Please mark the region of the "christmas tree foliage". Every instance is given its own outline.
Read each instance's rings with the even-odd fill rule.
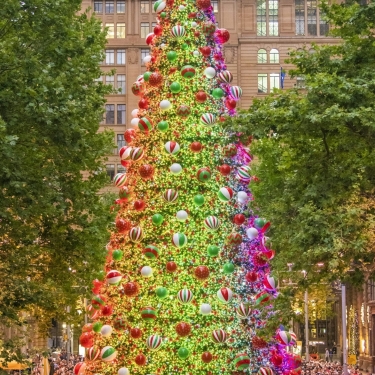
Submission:
[[[133,111],[132,128],[124,132],[128,145],[120,149],[120,156],[127,173],[115,175],[114,184],[120,188],[116,226],[108,246],[105,281],[94,280],[94,296],[88,311],[94,323],[85,326],[79,342],[87,348],[86,363],[74,371],[78,373],[110,375],[145,374],[233,374],[245,371],[263,374],[286,373],[296,366],[295,357],[285,354],[284,347],[295,342],[294,334],[281,330],[269,344],[256,335],[272,312],[272,301],[276,296],[276,281],[270,274],[269,261],[275,253],[266,247],[265,232],[269,225],[266,221],[249,215],[247,205],[251,196],[247,187],[251,178],[249,163],[251,159],[247,149],[235,139],[235,135],[222,132],[220,123],[225,115],[234,115],[237,102],[241,95],[241,88],[230,84],[234,76],[225,67],[222,44],[229,40],[228,30],[216,28],[212,7],[209,0],[170,0],[156,2],[154,8],[158,15],[158,24],[145,41],[152,46],[150,55],[145,60],[148,71],[134,83],[132,92],[139,97],[139,109]]]

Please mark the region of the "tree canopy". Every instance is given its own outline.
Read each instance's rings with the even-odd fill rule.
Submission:
[[[107,227],[112,217],[109,211],[107,201],[97,193],[108,182],[103,165],[103,158],[113,147],[113,135],[109,132],[97,133],[105,102],[104,96],[111,89],[94,81],[102,74],[99,66],[102,61],[106,40],[99,21],[80,12],[81,0],[3,0],[0,9],[0,184],[0,323],[15,323],[21,320],[20,311],[32,312],[41,320],[64,313],[64,306],[74,306],[79,291],[74,285],[88,285],[94,273],[99,271],[104,263]]]

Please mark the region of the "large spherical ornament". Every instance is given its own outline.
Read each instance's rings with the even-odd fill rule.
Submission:
[[[279,330],[276,336],[276,339],[281,345],[286,346],[290,344],[292,342],[292,338],[289,332],[281,330]]]
[[[274,374],[273,370],[269,367],[260,367],[258,371],[257,375],[272,375]]]
[[[74,366],[73,370],[73,374],[75,375],[79,375],[84,373],[85,372],[86,364],[85,362],[79,362]]]
[[[241,244],[243,239],[242,240],[242,236],[240,233],[232,232],[226,238],[226,243],[229,245],[233,246],[237,246]]]
[[[91,300],[92,305],[95,309],[99,309],[106,304],[105,303],[106,299],[101,295],[99,294],[94,296],[93,295],[92,302]]]
[[[197,173],[197,177],[198,181],[204,183],[210,180],[211,176],[211,172],[209,168],[207,167],[202,167],[204,168],[200,168]]]
[[[87,306],[86,311],[87,314],[90,319],[95,320],[100,315],[100,311],[98,311],[98,308],[96,308],[91,304]]]
[[[177,175],[182,172],[182,167],[181,165],[177,163],[173,163],[170,168],[170,172],[173,174]]]
[[[111,316],[113,312],[113,307],[110,305],[105,305],[100,308],[101,311],[101,315],[104,316]]]
[[[201,10],[206,10],[210,8],[211,6],[211,1],[209,0],[197,0],[196,3],[197,7]]]
[[[94,361],[98,359],[100,355],[100,349],[96,346],[92,346],[86,350],[86,359],[89,361]]]
[[[147,347],[152,350],[159,350],[162,345],[163,341],[161,336],[154,334],[156,335],[151,335],[147,338],[146,343]]]
[[[132,127],[134,131],[137,127],[138,128],[139,119],[138,117],[136,118],[132,118],[130,124]]]
[[[139,290],[140,288],[138,283],[134,282],[129,282],[125,284],[124,283],[123,288],[124,294],[129,297],[134,297],[138,295],[139,294]]]
[[[188,336],[191,332],[191,326],[189,323],[183,322],[179,322],[175,327],[176,332],[179,336],[184,337]]]
[[[158,226],[162,224],[164,220],[164,219],[163,215],[159,214],[154,214],[152,217],[152,221],[154,225]]]
[[[172,106],[171,102],[168,100],[162,100],[159,105],[161,110],[170,110],[168,109],[172,108]]]
[[[134,227],[130,230],[129,235],[129,237],[132,242],[137,242],[141,241],[141,240],[143,236],[143,231],[141,227]]]
[[[143,250],[143,254],[147,257],[151,259],[157,258],[159,255],[159,250],[156,246],[152,245],[147,245]]]
[[[180,303],[185,304],[190,303],[193,299],[194,296],[190,289],[181,289],[177,294],[177,298]]]
[[[112,270],[108,272],[106,276],[106,279],[109,285],[118,285],[120,282],[122,278],[122,276],[120,272],[116,270]]]
[[[241,214],[236,214],[233,219],[233,222],[237,225],[242,225],[246,220],[246,219],[245,215]]]
[[[162,84],[163,80],[163,76],[158,72],[154,72],[150,75],[149,80],[149,84],[154,87],[160,86]]]
[[[144,150],[142,148],[138,147],[134,147],[131,149],[130,156],[131,160],[136,161],[137,161],[141,160],[144,156]]]
[[[147,360],[146,356],[142,353],[138,354],[135,358],[135,362],[138,366],[142,366],[146,365],[147,361]]]
[[[215,33],[216,38],[220,41],[219,42],[223,44],[229,41],[230,37],[230,33],[226,29],[222,28],[221,29],[217,29]]]
[[[229,303],[232,299],[233,298],[233,294],[232,290],[226,287],[222,288],[217,291],[217,296],[220,302],[224,303],[225,304]]]
[[[207,266],[199,266],[195,268],[194,273],[194,274],[197,279],[202,281],[207,279],[208,278],[210,274],[209,270]]]
[[[235,268],[234,264],[230,262],[228,262],[223,265],[223,273],[226,275],[232,274],[234,272]]]
[[[169,88],[172,93],[176,94],[180,92],[182,88],[180,83],[178,82],[172,82]]]
[[[149,102],[147,98],[143,98],[138,102],[138,106],[140,109],[144,109],[144,110],[148,109],[149,105]]]
[[[152,130],[153,129],[153,125],[150,119],[146,117],[143,117],[139,120],[138,125],[138,126],[141,132],[148,132]]]
[[[82,328],[82,332],[89,332],[93,331],[93,325],[92,323],[89,323],[85,324]]]
[[[188,349],[184,347],[180,347],[177,352],[179,358],[181,359],[185,359],[189,357],[190,353]]]
[[[80,345],[86,348],[89,348],[93,346],[94,344],[94,334],[91,332],[86,332],[82,333],[79,339]]]
[[[181,105],[177,108],[176,113],[177,115],[183,117],[187,117],[189,116],[191,112],[191,108],[189,106],[185,105]]]
[[[256,282],[258,279],[258,275],[257,273],[253,271],[250,271],[246,273],[245,277],[246,281],[251,282]]]
[[[224,91],[220,88],[215,88],[212,92],[212,96],[216,99],[221,99],[225,95]]]
[[[186,221],[188,217],[188,213],[184,210],[181,210],[177,212],[176,215],[177,220],[181,222],[185,222]]]
[[[101,357],[102,361],[107,362],[113,361],[116,357],[117,355],[117,351],[111,346],[105,346],[101,351]]]
[[[121,218],[117,218],[115,224],[117,229],[119,233],[124,233],[128,232],[131,228],[131,222],[127,220]]]
[[[252,240],[256,239],[258,236],[258,230],[255,228],[251,227],[246,230],[246,234],[249,239]]]
[[[141,177],[146,180],[151,179],[153,179],[152,178],[154,174],[154,167],[148,164],[145,164],[140,167],[138,171]]]
[[[169,293],[167,288],[163,287],[158,287],[155,291],[156,294],[158,298],[163,299],[167,297]]]
[[[201,304],[200,309],[200,313],[203,315],[208,315],[212,312],[212,308],[210,304],[206,303],[202,303],[204,304]]]
[[[145,39],[146,44],[148,45],[152,45],[153,43],[153,42],[155,35],[154,33],[151,33],[147,34],[147,35]],[[143,63],[146,64],[152,60],[150,59],[148,58],[145,62],[146,57],[147,57],[149,56],[145,56],[143,60]]]
[[[230,88],[230,92],[232,96],[235,100],[239,100],[241,98],[242,94],[242,89],[238,86],[233,86]]]
[[[201,358],[204,363],[210,363],[212,361],[213,357],[213,355],[209,352],[204,352],[203,354],[202,352]]]
[[[175,262],[171,261],[169,261],[168,263],[167,261],[166,268],[167,272],[173,273],[174,272],[177,270],[177,264]]]
[[[222,329],[218,329],[213,331],[212,332],[212,338],[215,343],[223,343],[227,340],[227,336],[226,332]]]
[[[204,71],[204,75],[209,79],[213,79],[216,75],[216,70],[212,67],[207,67]]]
[[[130,375],[130,372],[127,368],[123,367],[118,370],[118,375]]]
[[[173,189],[168,189],[163,193],[163,197],[166,202],[171,203],[176,203],[176,202],[178,198],[178,191],[177,191]]]
[[[216,25],[212,22],[210,21],[206,21],[208,22],[204,22],[204,24],[202,26],[202,30],[205,35],[208,36],[212,35],[214,33],[216,29]]]
[[[167,59],[171,62],[175,61],[177,57],[177,53],[174,51],[171,51],[167,52]]]
[[[199,207],[203,205],[205,201],[205,199],[203,195],[199,194],[197,195],[195,195],[193,199],[194,204]]]
[[[185,234],[181,233],[174,233],[172,237],[172,243],[175,247],[180,248],[184,247],[187,243],[187,237]]]
[[[210,47],[209,46],[205,46],[203,47],[202,47],[199,49],[201,53],[204,57],[209,57],[211,55],[211,51],[212,51]]]
[[[258,306],[269,301],[271,297],[266,291],[262,291],[258,293],[257,293],[255,297],[255,305]]]
[[[198,91],[195,95],[196,101],[199,103],[204,103],[207,99],[207,95],[205,91],[202,90]]]
[[[248,194],[244,191],[239,191],[237,194],[237,201],[242,204],[246,203],[249,199],[249,198]]]
[[[291,336],[291,344],[294,345],[297,343],[297,335],[293,332],[289,332]],[[299,367],[298,365],[297,367]]]
[[[168,141],[164,146],[167,153],[173,155],[177,154],[180,150],[180,146],[177,142],[173,141]]]
[[[138,81],[134,83],[133,82],[132,89],[132,93],[137,96],[141,96],[143,93],[145,89],[145,87],[144,83]]]
[[[158,2],[157,0],[153,6],[154,12],[158,13],[162,12],[165,8],[167,4],[166,4],[165,0],[158,0]]]
[[[113,182],[115,186],[120,188],[124,186],[125,186],[127,178],[126,174],[124,173],[117,173],[114,178],[113,181]]]
[[[225,164],[222,165],[218,167],[220,168],[218,168],[220,172],[223,176],[228,176],[231,172],[231,167],[229,165]]]
[[[139,111],[139,109],[133,109],[131,113],[132,118],[134,118],[138,117]]]
[[[137,339],[141,338],[142,334],[142,332],[139,328],[135,327],[134,327],[130,329],[130,335],[133,339]]]
[[[141,315],[142,319],[147,320],[153,320],[157,318],[157,314],[156,309],[150,306],[147,306],[141,309]]]
[[[185,65],[181,70],[181,75],[186,79],[190,79],[194,77],[196,72],[194,67],[190,65]]]
[[[131,189],[129,187],[125,186],[121,188],[119,192],[119,197],[122,199],[129,199],[131,197],[132,193]]]
[[[103,325],[100,332],[103,337],[110,337],[112,333],[113,330],[111,326],[109,325]]]
[[[167,121],[161,120],[163,121],[160,121],[157,125],[158,130],[162,132],[165,132],[169,129],[169,125]]]
[[[180,38],[184,36],[185,36],[186,32],[185,27],[180,25],[175,25],[177,26],[173,26],[171,30],[171,34],[173,37]]]
[[[216,118],[214,114],[210,113],[206,113],[202,115],[200,120],[202,124],[210,126],[214,125],[216,122]]]
[[[225,102],[225,106],[226,106],[228,110],[234,110],[236,108],[237,104],[236,100],[229,98],[227,98]]]
[[[230,145],[226,145],[223,149],[223,153],[224,157],[235,157],[233,156],[237,155],[237,149],[236,145],[232,144],[228,144]]]
[[[136,137],[136,133],[135,129],[127,129],[124,133],[124,137],[126,142],[130,143],[134,142],[133,141]]]
[[[233,197],[233,193],[234,194],[232,189],[228,187],[221,187],[218,193],[218,197],[220,201],[228,203]]]
[[[213,245],[209,245],[207,248],[207,255],[211,257],[215,257],[218,256],[219,252],[220,252],[220,248],[217,246]]]
[[[241,319],[245,319],[249,317],[251,313],[251,308],[249,304],[246,304],[241,302],[239,306],[236,309],[237,316]]]
[[[128,146],[124,146],[120,148],[119,153],[119,157],[120,155],[121,160],[129,160],[130,158],[130,154],[132,149],[133,148]]]
[[[153,271],[151,267],[149,266],[143,266],[141,269],[141,276],[143,277],[147,277],[147,278],[152,276]]]
[[[224,71],[220,71],[222,72],[218,73],[218,80],[223,83],[231,83],[233,79],[233,77],[232,73],[226,70]]]
[[[189,147],[192,152],[197,153],[201,152],[201,151],[203,147],[201,143],[199,142],[192,142]]]
[[[137,211],[142,211],[144,210],[146,205],[144,201],[139,199],[135,201],[134,200],[133,208]]]
[[[147,71],[147,72],[144,73],[143,76],[145,82],[148,82],[150,77],[152,73],[152,72]]]
[[[235,366],[239,371],[243,371],[249,368],[251,361],[249,356],[245,353],[239,353],[241,354],[237,354],[233,361],[233,362]]]
[[[206,228],[212,231],[216,231],[220,226],[220,222],[218,218],[215,216],[209,216],[204,220],[204,224]]]
[[[277,286],[277,280],[276,278],[269,275],[268,275],[263,282],[264,288],[268,291],[272,291],[276,290]]]

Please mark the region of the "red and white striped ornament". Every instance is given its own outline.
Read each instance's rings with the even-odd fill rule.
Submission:
[[[130,155],[130,159],[134,161],[137,161],[141,160],[144,156],[144,150],[142,148],[138,147],[135,147],[131,149]]]
[[[165,145],[165,149],[169,154],[173,155],[177,154],[180,150],[180,146],[177,142],[173,141],[168,141]]]
[[[241,319],[245,319],[249,317],[251,313],[251,308],[249,304],[245,304],[241,302],[239,306],[236,308],[236,312],[238,316]]]
[[[129,237],[132,242],[137,242],[141,241],[143,235],[143,231],[141,227],[134,227],[130,230],[129,235]]]
[[[212,337],[214,342],[217,343],[224,343],[227,339],[227,333],[222,329],[218,329],[213,331],[212,332]]]
[[[233,298],[233,294],[232,290],[226,287],[222,288],[217,291],[217,296],[220,302],[224,303],[225,304],[229,303],[232,299]]]
[[[154,334],[156,335],[151,335],[147,338],[146,343],[147,347],[152,350],[159,350],[162,345],[163,341],[161,336]]]
[[[201,122],[206,125],[214,125],[216,122],[216,118],[214,114],[210,113],[206,113],[201,116]]]
[[[163,193],[163,197],[166,202],[171,203],[175,203],[177,201],[178,197],[178,191],[177,191],[173,189],[168,189]]]
[[[235,100],[239,100],[241,98],[242,94],[242,89],[238,86],[233,86],[230,88],[230,92],[232,96]]]
[[[122,276],[120,272],[116,270],[112,270],[108,272],[106,276],[106,279],[109,285],[118,285],[120,282],[122,278]]]
[[[153,128],[153,124],[150,119],[146,117],[143,117],[139,120],[138,125],[138,126],[141,132],[148,132],[152,130]]]
[[[273,370],[269,367],[260,367],[258,371],[257,375],[274,375],[274,374]]]
[[[125,186],[127,179],[127,177],[125,173],[119,173],[117,174],[116,174],[113,180],[114,185],[117,187],[121,188],[121,187]]]
[[[275,277],[268,275],[267,276],[263,282],[263,284],[266,290],[268,291],[272,291],[276,290],[277,286],[277,279]]]
[[[204,224],[206,228],[212,231],[216,231],[219,227],[220,226],[220,222],[218,218],[215,216],[209,216],[204,220]]]
[[[218,193],[219,200],[223,202],[228,202],[232,199],[233,195],[234,194],[232,189],[229,187],[221,187]]]
[[[122,146],[119,151],[119,155],[122,161],[123,160],[128,160],[130,159],[130,155],[132,148],[133,147],[127,146]]]
[[[218,80],[223,83],[228,83],[232,82],[233,78],[233,77],[232,73],[227,70],[223,71],[218,74]]]
[[[177,26],[173,26],[171,30],[171,35],[174,37],[179,38],[185,36],[186,32],[185,27],[184,27],[180,25],[175,25]]]
[[[86,359],[89,361],[94,361],[98,359],[100,354],[100,349],[96,346],[92,346],[86,350]]]
[[[181,289],[177,294],[177,298],[179,302],[183,304],[190,303],[192,300],[194,296],[191,290],[187,289]]]
[[[244,165],[244,166],[239,167],[237,171],[237,177],[241,182],[248,183],[250,182],[251,176],[250,177],[251,168],[248,166]]]

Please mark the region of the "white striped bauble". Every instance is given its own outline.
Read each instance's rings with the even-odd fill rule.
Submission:
[[[239,318],[240,317],[241,319],[245,319],[249,317],[251,313],[251,308],[249,304],[245,304],[241,302],[239,306],[236,308],[236,312]]]
[[[294,345],[297,343],[297,337],[295,333],[294,332],[290,332],[291,340],[291,344]]]
[[[206,113],[201,116],[201,122],[206,125],[214,125],[216,122],[216,118],[214,114],[210,113]]]
[[[174,233],[172,237],[172,242],[175,247],[180,248],[184,247],[187,243],[187,238],[185,234],[181,233]]]
[[[134,227],[130,230],[129,235],[129,237],[132,242],[137,242],[141,241],[143,234],[142,228],[140,227]]]
[[[94,361],[98,359],[100,354],[100,349],[96,346],[92,346],[86,350],[86,359],[89,361]]]
[[[242,89],[238,86],[233,86],[230,88],[230,92],[232,96],[235,100],[239,100],[241,98],[242,94]]]
[[[173,141],[168,141],[165,145],[165,149],[167,152],[168,153],[172,155],[177,154],[180,150],[180,146],[177,142]]]
[[[225,304],[229,303],[232,299],[233,298],[233,294],[232,290],[226,287],[222,288],[217,291],[217,296],[220,302],[224,303]]]
[[[147,347],[152,350],[159,350],[162,345],[163,341],[161,336],[154,334],[156,335],[151,335],[147,338],[146,343]]]
[[[185,27],[184,27],[180,25],[175,25],[177,26],[172,27],[171,32],[172,36],[179,38],[185,36],[186,32]]]
[[[239,167],[237,171],[237,177],[241,182],[248,183],[250,182],[251,176],[250,177],[251,168],[248,166],[244,165],[244,166]]]
[[[138,161],[142,159],[144,156],[144,150],[142,148],[138,147],[135,147],[131,149],[130,154],[130,159],[134,161]]]
[[[272,375],[274,374],[273,370],[269,367],[260,367],[258,371],[257,375]]]
[[[105,346],[101,351],[101,357],[102,361],[107,362],[113,361],[116,357],[117,355],[117,351],[111,346]]]
[[[221,72],[218,75],[218,80],[223,83],[228,83],[232,82],[233,78],[233,74],[226,70]]]
[[[106,281],[107,279],[108,284],[113,285],[117,285],[121,281],[122,277],[121,273],[119,271],[115,270],[111,270],[107,273],[106,277]]]
[[[229,187],[221,187],[218,193],[219,200],[223,202],[228,202],[232,199],[233,195],[234,194],[232,189]]]
[[[113,181],[113,182],[115,186],[120,188],[124,186],[125,186],[127,178],[125,173],[117,173],[114,178]]]
[[[227,336],[226,332],[222,329],[217,329],[213,331],[212,334],[213,341],[216,343],[223,343],[227,340]]]
[[[166,202],[171,203],[175,203],[177,201],[178,197],[178,191],[177,191],[173,189],[168,189],[163,193],[163,197]]]
[[[157,0],[153,6],[154,12],[158,13],[162,12],[165,8],[166,7],[166,3],[165,0],[158,0],[158,2]]]
[[[119,155],[122,160],[128,160],[130,159],[130,155],[132,148],[133,147],[127,146],[122,146],[119,151]]]
[[[276,290],[277,286],[277,279],[275,277],[268,275],[267,276],[263,282],[264,287],[267,291],[271,291]]]
[[[218,218],[215,216],[209,216],[204,220],[204,224],[206,228],[212,231],[216,231],[219,227],[220,226],[220,222]]]
[[[183,304],[190,303],[192,300],[194,296],[192,292],[188,289],[181,289],[177,294],[177,298],[179,302]]]

